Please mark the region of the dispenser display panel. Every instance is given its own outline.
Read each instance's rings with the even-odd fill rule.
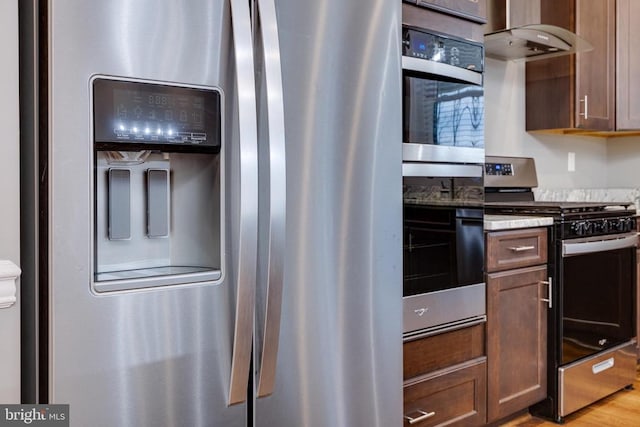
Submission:
[[[221,141],[221,99],[220,92],[214,89],[207,89],[142,82],[98,78],[93,81],[94,107],[94,140],[98,148],[109,149],[114,144],[145,144],[159,146],[153,148],[162,149],[164,145],[208,148],[219,152]]]

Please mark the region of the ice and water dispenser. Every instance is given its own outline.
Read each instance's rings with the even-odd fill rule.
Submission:
[[[223,182],[221,151],[222,129],[222,95],[217,89],[98,77],[92,80],[93,110],[94,196],[94,291],[101,292],[135,289],[178,284],[220,280],[223,261]]]

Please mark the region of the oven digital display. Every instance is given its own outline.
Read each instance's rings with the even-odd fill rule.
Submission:
[[[513,176],[513,165],[509,163],[485,163],[485,175],[506,176]]]
[[[162,144],[199,145],[219,147],[221,136],[221,104],[219,91],[215,90],[106,79],[96,79],[93,86],[94,98],[95,141],[109,143],[139,143]]]

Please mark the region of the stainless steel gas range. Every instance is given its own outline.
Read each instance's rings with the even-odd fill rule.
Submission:
[[[485,166],[486,201],[485,208],[487,213],[547,216],[553,217],[554,222],[549,231],[549,272],[551,276],[548,333],[548,398],[531,408],[533,413],[561,422],[565,416],[597,400],[632,384],[636,374],[635,286],[636,280],[636,252],[637,244],[635,208],[631,202],[599,202],[535,201],[531,187],[537,186],[534,160],[530,158],[488,157]]]

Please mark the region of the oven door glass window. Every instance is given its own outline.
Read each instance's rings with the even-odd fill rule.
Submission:
[[[439,80],[435,80],[405,72],[404,81],[404,110],[403,114],[404,128],[404,142],[448,146],[479,148],[484,148],[484,105],[483,88],[477,85]]]
[[[562,330],[563,336],[562,363],[565,364],[629,340],[635,335],[633,323],[634,309],[635,255],[636,247],[591,253],[563,258],[562,291],[563,307]]]

